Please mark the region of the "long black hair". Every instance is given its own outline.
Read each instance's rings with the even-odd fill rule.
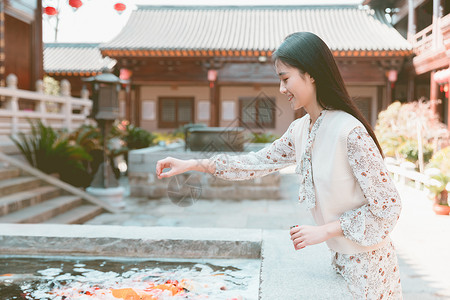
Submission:
[[[353,102],[347,90],[334,58],[330,50],[323,40],[316,35],[310,32],[297,32],[287,36],[283,42],[273,54],[272,57],[275,62],[278,60],[287,65],[297,68],[301,74],[307,73],[313,78],[316,85],[317,98],[319,105],[326,109],[335,110],[341,110],[350,114],[359,120],[364,126],[376,144],[383,157],[383,152],[371,126]]]

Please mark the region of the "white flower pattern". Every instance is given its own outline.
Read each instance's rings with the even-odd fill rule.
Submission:
[[[368,203],[359,208],[345,212],[340,218],[341,227],[346,237],[364,246],[370,246],[379,243],[388,236],[396,224],[401,211],[401,201],[397,190],[388,173],[379,150],[373,140],[364,128],[357,127],[352,130],[347,139],[347,148],[348,160],[354,175],[362,190]]]
[[[301,161],[296,168],[296,173],[301,174],[301,182],[299,192],[299,203],[305,202],[307,208],[310,209],[314,208],[316,204],[315,190],[313,181],[312,158],[312,150],[314,141],[319,127],[321,123],[326,112],[327,111],[323,110],[313,125],[310,132],[308,132],[308,136],[307,141],[305,146],[305,150],[302,156]],[[308,122],[311,122],[310,118]]]
[[[335,270],[343,276],[352,295],[352,298],[358,300],[362,299],[379,300],[384,299],[397,300],[402,299],[402,290],[397,258],[394,246],[391,241],[385,246],[373,251],[360,253],[351,255],[349,254],[343,254],[332,251],[332,264]]]
[[[395,225],[401,210],[401,202],[397,191],[388,174],[382,158],[373,140],[364,128],[357,127],[352,130],[347,139],[348,159],[355,178],[358,182],[369,204],[344,213],[339,220],[345,237],[362,245],[366,246],[375,245],[387,237]],[[343,276],[354,299],[402,299],[402,292],[397,258],[393,244],[390,242],[375,251],[359,253],[353,255],[343,254],[332,251],[333,255],[332,264],[336,271]],[[297,163],[296,173],[303,168],[296,160],[293,128],[298,120],[294,120],[281,138],[275,141],[269,146],[257,152],[251,152],[247,154],[230,156],[226,154],[219,154],[212,157],[216,167],[215,176],[227,180],[245,180],[263,176],[292,164]],[[318,122],[316,129],[312,128],[311,133],[318,129]],[[299,200],[302,195],[300,187]],[[311,179],[312,188],[314,193],[313,183]],[[301,156],[307,158],[307,155]]]

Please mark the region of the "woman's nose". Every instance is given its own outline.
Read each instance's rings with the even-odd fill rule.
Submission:
[[[284,94],[288,91],[287,90],[284,85],[283,82],[280,82],[280,93]]]

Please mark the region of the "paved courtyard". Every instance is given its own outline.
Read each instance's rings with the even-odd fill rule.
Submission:
[[[298,188],[296,175],[286,170],[281,179],[282,199],[278,200],[199,200],[193,205],[189,207],[179,207],[173,204],[169,198],[153,199],[126,197],[126,208],[119,215],[102,214],[86,224],[97,225],[154,226],[205,227],[282,229],[286,229],[286,239],[290,238],[288,232],[290,226],[296,224],[314,224],[311,216],[303,207],[296,202]],[[403,202],[403,211],[397,226],[392,235],[393,239],[398,251],[404,291],[404,299],[420,300],[435,299],[450,299],[450,216],[436,216],[431,209],[431,202],[427,197],[425,193],[406,186],[398,186]]]

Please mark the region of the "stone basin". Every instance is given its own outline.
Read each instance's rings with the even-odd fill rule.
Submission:
[[[139,227],[71,225],[0,224],[0,254],[5,255],[20,255],[31,256],[36,255],[87,256],[142,258],[154,258],[237,259],[256,259],[260,260],[259,290],[253,299],[352,299],[347,291],[344,280],[333,271],[330,265],[330,253],[324,244],[308,247],[300,251],[294,251],[288,234],[283,230],[236,229],[171,227]]]

